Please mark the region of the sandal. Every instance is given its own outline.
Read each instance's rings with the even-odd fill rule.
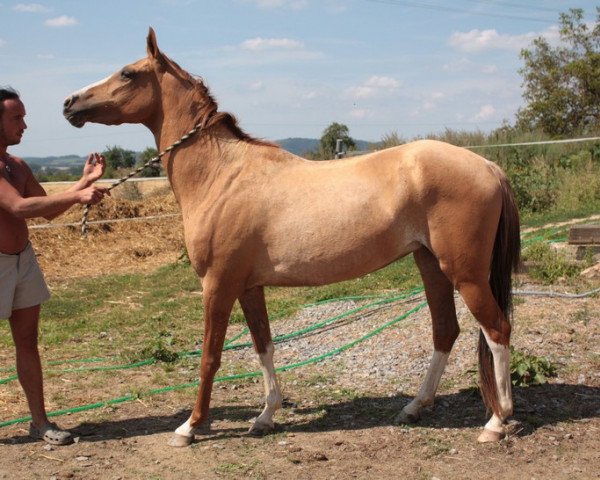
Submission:
[[[71,433],[65,430],[60,429],[55,423],[47,423],[43,428],[37,428],[32,422],[29,427],[29,436],[35,439],[40,439],[52,445],[66,445],[73,442],[73,438]]]

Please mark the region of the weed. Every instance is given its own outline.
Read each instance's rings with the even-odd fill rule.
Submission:
[[[441,440],[436,438],[427,438],[426,440],[427,448],[427,452],[426,456],[429,458],[437,456],[448,453],[451,449],[451,445],[446,441]]]
[[[548,377],[556,376],[556,367],[546,358],[533,355],[518,351],[511,347],[511,358],[510,367],[512,384],[515,386],[524,386],[544,384],[548,382]]]
[[[579,275],[582,268],[567,259],[565,253],[557,251],[545,242],[533,242],[523,253],[523,258],[527,261],[533,262],[533,266],[529,272],[529,276],[546,284],[550,284],[554,283],[561,278],[573,278]]]
[[[179,354],[172,349],[173,343],[173,338],[171,334],[163,331],[164,332],[159,332],[157,339],[150,344],[143,348],[141,350],[137,356],[133,355],[133,361],[141,361],[149,358],[153,358],[158,361],[166,363],[175,363],[179,358]]]
[[[581,322],[586,326],[587,326],[590,320],[590,313],[589,309],[587,305],[584,305],[581,309],[576,311],[572,316],[573,321],[577,322]]]

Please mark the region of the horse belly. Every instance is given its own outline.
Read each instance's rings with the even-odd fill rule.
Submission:
[[[264,285],[293,286],[308,286],[329,284],[358,277],[370,273],[383,267],[419,248],[420,243],[410,228],[399,228],[393,224],[386,227],[367,231],[362,229],[342,228],[305,229],[297,232],[289,243],[274,246],[267,250],[265,258],[258,262],[257,269],[260,278],[257,283]]]

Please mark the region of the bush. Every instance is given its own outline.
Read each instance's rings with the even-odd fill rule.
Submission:
[[[547,242],[536,242],[527,247],[523,252],[523,260],[530,262],[534,262],[529,272],[529,276],[546,284],[550,284],[554,283],[561,278],[572,278],[579,275],[581,268],[576,264],[568,260],[564,252],[555,250]]]
[[[532,155],[531,152],[515,150],[505,169],[516,195],[519,208],[533,213],[550,211],[555,205],[558,192],[558,179],[554,165],[543,156]]]

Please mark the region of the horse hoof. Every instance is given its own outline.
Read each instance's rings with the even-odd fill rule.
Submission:
[[[186,436],[174,433],[168,442],[169,446],[178,448],[190,446],[193,441],[194,437],[192,436]]]
[[[420,420],[420,416],[419,414],[415,414],[409,413],[403,410],[402,410],[399,415],[395,418],[395,423],[398,424],[412,424],[416,423]]]
[[[248,432],[249,435],[257,437],[260,437],[268,434],[274,430],[274,425],[270,425],[264,424],[254,423],[250,428]]]
[[[478,438],[478,443],[483,443],[498,442],[503,439],[507,435],[503,432],[499,432],[491,430],[484,428],[483,432],[482,432]]]

